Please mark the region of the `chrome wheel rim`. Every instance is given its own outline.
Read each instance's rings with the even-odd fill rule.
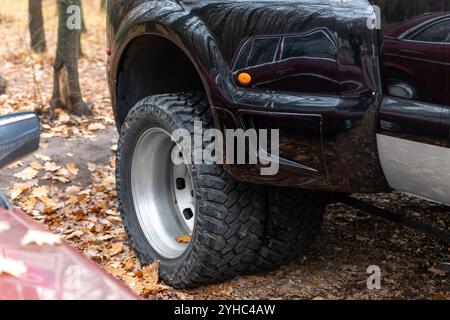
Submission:
[[[388,91],[390,95],[407,99],[417,99],[418,94],[415,88],[405,82],[398,80],[388,80]]]
[[[185,158],[178,146],[172,141],[171,136],[165,129],[155,127],[147,130],[141,135],[135,147],[132,158],[131,175],[131,186],[135,211],[141,228],[147,240],[155,251],[162,257],[168,259],[176,259],[183,255],[189,246],[187,241],[194,230],[196,211],[195,196],[192,176],[190,171],[190,167],[186,164],[177,165],[173,163],[171,156],[174,148],[180,158]]]

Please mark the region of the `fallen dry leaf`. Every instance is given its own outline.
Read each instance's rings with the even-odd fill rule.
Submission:
[[[124,277],[123,279],[128,283],[133,283],[132,287],[138,294],[142,295],[146,295],[155,294],[164,290],[168,289],[168,287],[164,285],[158,283],[159,279],[159,268],[160,264],[159,261],[155,261],[152,265],[144,267],[139,274],[140,281],[136,281],[136,278],[132,277]]]
[[[113,243],[109,252],[111,256],[114,256],[122,252],[124,248],[124,247],[123,243],[119,242],[115,242],[117,243]]]
[[[32,167],[34,169],[40,171],[38,170],[42,170],[43,166],[38,162],[32,162],[31,164],[30,162],[30,167]]]
[[[126,269],[120,268],[114,268],[106,265],[105,270],[111,274],[116,277],[121,277],[128,273]]]
[[[81,190],[82,189],[78,186],[70,186],[65,189],[65,193],[69,195],[71,194],[75,194],[80,192]]]
[[[68,163],[66,166],[67,170],[74,176],[77,176],[79,171],[75,164],[73,163]]]
[[[75,231],[66,236],[65,239],[70,240],[75,238],[79,238],[83,236],[84,233],[80,230],[76,230],[78,231]]]
[[[67,176],[69,175],[62,175],[59,171],[60,175],[56,175],[52,177],[52,179],[58,181],[62,183],[67,183],[71,181]]]
[[[185,244],[190,243],[192,235],[190,234],[186,234],[188,235],[184,235],[182,236],[176,237],[176,241],[180,243],[184,243]]]
[[[58,115],[58,120],[63,123],[69,122],[70,121],[70,117],[67,113],[60,109],[57,109],[56,111],[55,109],[55,113],[57,111]]]
[[[31,187],[27,184],[23,183],[15,183],[10,190],[9,195],[11,199],[11,200],[15,200],[26,191]]]
[[[432,300],[439,300],[443,301],[448,300],[450,299],[450,297],[447,297],[441,294],[436,294],[432,296]]]
[[[14,170],[24,165],[25,164],[21,161],[17,161],[13,163],[6,167],[9,168],[7,169]]]
[[[71,177],[71,174],[68,169],[64,168],[61,168],[56,171],[55,175],[60,177],[69,178]]]
[[[29,230],[22,240],[21,241],[21,245],[25,246],[31,244],[36,244],[40,246],[44,245],[48,245],[53,246],[61,243],[61,239],[60,236],[47,232],[40,231],[36,230]]]
[[[14,174],[14,177],[25,181],[34,179],[38,174],[38,171],[30,167],[28,167],[22,171],[18,173]]]
[[[35,156],[34,157],[39,160],[41,160],[47,162],[51,161],[51,158],[49,156],[42,154],[37,153],[33,155]]]
[[[124,263],[124,267],[128,270],[130,270],[134,268],[135,267],[135,263],[134,260],[130,259],[126,260]]]
[[[151,264],[151,265],[143,267],[142,270],[142,274],[143,278],[152,283],[157,283],[159,279],[159,272],[160,262],[158,261],[156,261]]]
[[[35,198],[39,200],[45,206],[39,210],[44,211],[47,213],[51,213],[56,207],[58,207],[56,203],[50,198],[49,199],[49,194],[50,192],[49,187],[45,186],[40,186],[35,188],[31,191],[30,196]]]
[[[48,161],[49,162],[46,162],[44,166],[44,170],[50,172],[55,172],[61,168],[61,167],[56,164],[56,163]]]
[[[35,209],[36,203],[36,198],[34,197],[29,197],[29,196],[23,199],[22,199],[21,203],[21,207],[24,211],[29,212],[33,211]]]
[[[312,300],[317,301],[321,301],[325,299],[319,296],[317,296],[312,299]]]
[[[101,123],[93,123],[89,125],[87,129],[90,131],[95,131],[104,130],[106,129],[105,125],[104,125]]]
[[[442,277],[446,276],[446,272],[440,269],[433,267],[429,268],[428,271],[432,272],[434,274]]]
[[[41,187],[34,188],[32,192],[31,191],[31,195],[37,198],[41,199],[48,196],[49,190],[50,189],[46,186],[39,186]]]
[[[104,235],[97,238],[100,241],[105,241],[113,239],[115,237],[112,235],[107,235],[109,234],[105,235]]]

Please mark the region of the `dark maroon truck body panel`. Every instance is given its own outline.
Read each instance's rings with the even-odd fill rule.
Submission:
[[[209,99],[217,129],[271,129],[280,129],[281,168],[277,176],[261,176],[259,168],[253,165],[224,165],[228,172],[236,178],[250,182],[345,192],[368,192],[389,190],[378,160],[376,145],[377,113],[382,97],[382,87],[379,71],[379,32],[366,27],[372,8],[367,0],[348,1],[344,6],[340,0],[224,1],[147,1],[139,0],[129,1],[113,0],[109,2],[108,36],[111,53],[108,64],[109,82],[118,128],[134,104],[147,95],[163,93],[168,89],[155,81],[153,90],[133,90],[141,80],[135,72],[132,76],[128,71],[134,60],[127,57],[141,37],[147,36],[149,47],[158,48],[159,39],[167,39],[189,58],[200,76]],[[236,73],[249,68],[254,69],[256,82],[242,87],[236,80]],[[163,61],[149,58],[147,68],[151,70],[167,64],[162,56]],[[270,41],[249,51],[246,45],[262,38]],[[175,79],[184,77],[173,70]],[[163,74],[165,70],[156,70],[156,74]],[[297,81],[307,81],[305,85]]]
[[[376,134],[380,133],[447,147],[449,140],[448,45],[412,44],[389,37],[389,29],[407,31],[428,19],[418,17],[432,11],[432,16],[446,16],[448,1],[394,0],[375,0],[370,2],[381,6],[384,30],[374,30],[366,27],[372,11],[368,0],[342,1],[338,0],[218,1],[178,1],[112,0],[109,5],[108,40],[112,54],[108,63],[108,75],[114,110],[119,129],[129,111],[137,101],[150,94],[166,93],[166,87],[156,85],[154,91],[133,92],[133,83],[127,70],[133,61],[126,59],[139,38],[150,35],[148,45],[157,48],[158,39],[170,40],[195,66],[209,99],[216,124],[219,129],[280,129],[281,168],[277,176],[260,176],[259,168],[251,165],[226,165],[226,170],[238,179],[258,183],[342,192],[379,192],[390,190],[381,168],[377,149]],[[387,95],[386,84],[389,67],[395,64],[409,70],[413,78],[423,79],[431,94],[414,100],[407,100]],[[394,57],[399,50],[410,55],[422,55],[427,58],[419,63],[407,63]],[[254,78],[250,85],[241,85],[235,79],[240,72],[250,72]],[[158,61],[148,60],[149,69],[157,68]],[[428,71],[433,70],[432,82]],[[383,42],[383,31],[387,34]]]

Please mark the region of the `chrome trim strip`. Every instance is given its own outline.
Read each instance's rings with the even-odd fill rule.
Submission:
[[[448,20],[448,16],[444,15],[440,16],[438,16],[432,19],[428,20],[427,20],[412,28],[404,32],[399,36],[398,35],[398,39],[403,40],[408,37],[414,36],[420,32],[421,32],[430,27],[435,25],[436,24],[442,22],[439,20]]]
[[[377,139],[379,155],[382,167],[387,180],[390,186],[395,190],[429,200],[445,204],[450,205],[450,149],[388,136],[377,133]]]
[[[36,117],[36,115],[32,113],[25,113],[27,114],[19,115],[14,115],[10,117],[8,116],[3,117],[5,118],[0,119],[0,126],[7,125],[14,123],[17,123],[24,120],[28,120]]]

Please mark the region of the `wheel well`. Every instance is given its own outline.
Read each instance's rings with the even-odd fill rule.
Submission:
[[[136,103],[146,97],[157,94],[172,93],[186,91],[205,91],[204,85],[196,68],[191,60],[179,47],[169,40],[160,36],[152,35],[142,35],[132,41],[127,48],[120,63],[118,75],[117,94],[117,119],[120,125],[123,123],[128,113]]]

